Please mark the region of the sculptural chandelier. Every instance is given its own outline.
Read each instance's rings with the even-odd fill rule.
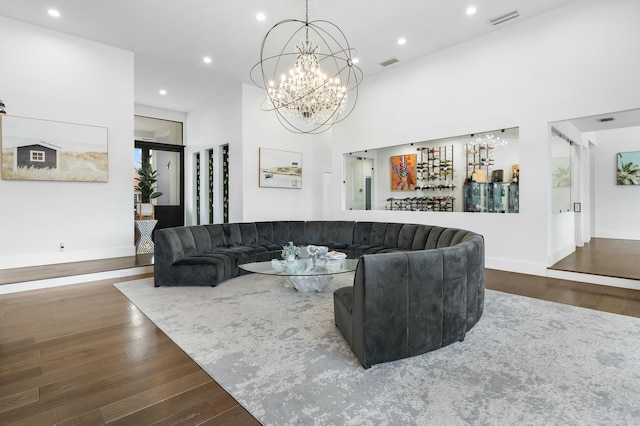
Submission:
[[[356,103],[359,85],[362,80],[362,71],[353,63],[357,52],[350,47],[343,32],[334,24],[325,20],[309,21],[308,14],[308,0],[306,0],[306,21],[291,19],[280,21],[269,30],[262,43],[260,61],[251,70],[252,81],[267,92],[267,97],[263,105],[264,111],[274,111],[279,121],[286,129],[295,133],[317,134],[328,130],[332,125],[345,119],[352,111]],[[257,76],[257,70],[261,71],[261,76]]]

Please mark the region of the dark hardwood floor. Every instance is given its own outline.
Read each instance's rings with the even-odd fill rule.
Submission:
[[[0,425],[84,425],[211,424],[249,425],[260,424],[189,357],[152,323],[112,285],[118,279],[0,295]]]
[[[582,247],[578,247],[574,253],[566,257],[550,267],[550,269],[621,278],[640,280],[640,241],[597,238],[593,238],[590,242]]]
[[[116,289],[112,284],[126,279],[116,279],[1,295],[0,300],[0,425],[83,425],[116,424],[124,425],[171,424],[251,425],[260,424]],[[640,318],[640,291],[623,289],[487,269],[485,275],[486,288]],[[31,274],[46,276],[47,272],[29,268]],[[85,274],[89,265],[77,265]],[[637,268],[636,256],[629,268]],[[598,244],[587,248],[592,251],[598,249]],[[627,256],[620,256],[621,261],[628,262]],[[113,269],[115,261],[106,261]],[[69,265],[59,267],[68,270]]]
[[[73,262],[50,265],[9,269],[0,269],[0,285],[18,283],[70,276],[127,269],[137,267],[153,265],[153,254],[149,254],[108,259]]]

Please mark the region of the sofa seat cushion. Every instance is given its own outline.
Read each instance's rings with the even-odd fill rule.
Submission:
[[[192,262],[196,263],[199,259],[204,262],[211,262],[207,258],[213,259],[217,259],[221,264],[223,268],[223,272],[224,280],[232,278],[238,275],[237,259],[235,256],[226,254],[218,253],[213,253],[209,252],[197,256]]]
[[[353,287],[344,287],[337,289],[334,293],[334,317],[336,326],[340,330],[351,347],[353,345],[352,318],[353,292]]]
[[[347,243],[343,243],[332,241],[331,242],[327,242],[324,244],[323,244],[331,249],[338,250],[343,250],[347,249],[348,245]]]
[[[405,250],[398,248],[384,248],[381,250],[377,251],[377,253],[387,253],[404,252],[409,250]]]
[[[271,252],[281,251],[283,249],[283,245],[275,244],[277,243],[273,243],[271,244],[262,244],[261,247],[263,247],[266,251]]]
[[[388,248],[385,247],[380,245],[362,245],[360,246],[352,246],[348,249],[351,251],[362,254],[373,254],[378,253]]]
[[[229,247],[217,248],[206,254],[221,254],[229,256],[236,259],[236,260],[245,258],[249,256],[255,255],[262,252],[267,254],[267,249],[263,247],[231,246],[233,247]]]
[[[173,263],[171,269],[171,273],[175,280],[176,285],[187,285],[214,286],[228,278],[225,275],[225,261],[217,257],[197,256],[189,256],[181,259]]]
[[[256,261],[265,261],[270,260],[270,251],[264,247],[233,246],[233,247],[218,248],[207,254],[221,254],[229,257],[234,260],[235,268],[237,268],[237,264],[239,260],[244,259],[248,257],[254,256]],[[237,271],[239,269],[234,269]]]

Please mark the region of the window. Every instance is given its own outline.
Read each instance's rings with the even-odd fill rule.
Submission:
[[[401,145],[377,148],[356,152],[344,153],[343,186],[343,208],[350,210],[403,210],[408,211],[514,213],[519,213],[519,128],[509,128],[436,140],[411,142]]]
[[[35,162],[45,162],[45,152],[43,151],[38,151],[30,150],[30,161]]]

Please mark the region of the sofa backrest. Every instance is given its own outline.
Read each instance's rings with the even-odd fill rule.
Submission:
[[[238,223],[223,223],[223,228],[227,245],[228,246],[242,246],[242,238],[239,225]]]
[[[219,247],[226,247],[227,245],[224,228],[222,224],[209,224],[204,226],[208,232],[210,237],[210,241],[212,249]]]
[[[258,245],[264,245],[273,244],[275,240],[274,235],[274,222],[255,222],[256,227],[258,236]]]
[[[458,241],[456,245],[424,250],[370,254],[363,255],[360,259],[355,273],[352,304],[352,348],[364,366],[424,353],[463,339],[466,333],[481,317],[484,303],[484,240],[481,235],[451,228],[436,230],[436,234],[443,237],[435,244]],[[419,224],[415,230],[423,235],[434,230],[421,229]],[[421,235],[421,242],[426,239]]]
[[[414,240],[416,232],[419,226],[415,224],[403,224],[400,230],[398,237],[397,243],[397,247],[402,250],[412,250]]]
[[[259,240],[257,227],[255,221],[250,223],[239,223],[238,226],[240,231],[242,243],[243,246],[258,246],[259,244],[258,242]]]
[[[192,234],[195,243],[196,253],[202,253],[211,251],[212,249],[211,237],[206,227],[204,226],[192,226],[187,228],[189,228]]]
[[[335,221],[265,221],[257,222],[214,224],[169,228],[173,247],[179,241],[179,252],[182,257],[209,252],[220,247],[247,246],[284,246],[290,241],[297,245],[325,245],[335,248],[344,248],[352,245],[373,246],[410,251],[448,247],[458,244],[474,233],[460,229],[416,224],[375,222]]]
[[[353,243],[354,229],[356,225],[356,221],[308,221],[306,224],[306,244],[321,245],[325,245],[331,247],[345,247]]]

